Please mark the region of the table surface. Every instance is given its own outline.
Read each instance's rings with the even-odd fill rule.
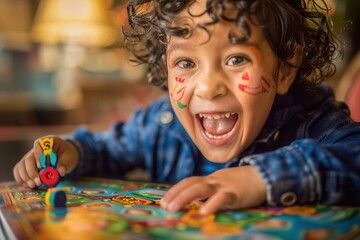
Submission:
[[[0,211],[1,239],[45,239],[70,239],[103,239],[107,238],[132,239],[207,239],[211,238],[222,239],[348,239],[360,238],[360,208],[348,207],[304,206],[295,206],[283,208],[258,208],[235,211],[222,211],[218,213],[204,216],[197,213],[201,202],[193,202],[187,205],[182,211],[176,212],[165,211],[159,207],[159,201],[170,186],[158,184],[104,179],[85,178],[75,181],[63,181],[56,187],[65,191],[67,196],[66,208],[49,209],[44,203],[45,189],[26,189],[14,182],[6,182],[0,183]]]

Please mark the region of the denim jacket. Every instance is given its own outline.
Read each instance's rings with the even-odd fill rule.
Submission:
[[[312,203],[321,204],[334,204],[356,205],[360,204],[360,124],[350,120],[348,107],[344,103],[336,102],[332,91],[328,85],[323,84],[313,90],[305,90],[294,85],[286,95],[277,96],[267,121],[264,127],[256,139],[249,147],[233,160],[227,163],[213,163],[205,159],[194,144],[178,120],[171,107],[170,102],[167,96],[158,100],[146,108],[137,110],[127,122],[115,122],[108,131],[92,133],[83,127],[78,129],[71,135],[66,138],[77,146],[80,154],[79,164],[71,176],[87,175],[101,177],[121,178],[132,169],[140,167],[146,169],[149,176],[149,181],[168,183],[174,183],[186,177],[197,175],[207,175],[219,169],[229,167],[240,167],[250,164],[257,168],[267,185],[267,204],[277,206]]]

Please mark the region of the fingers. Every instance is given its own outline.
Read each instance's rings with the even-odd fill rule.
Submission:
[[[33,187],[42,185],[41,184],[36,164],[36,158],[35,158],[33,153],[29,155],[29,156],[25,161],[25,168],[27,175],[30,179],[28,182],[29,187],[33,188]]]
[[[190,177],[173,186],[164,196],[160,203],[161,207],[171,211],[177,211],[191,201],[201,199],[207,199],[207,201],[201,206],[200,211],[201,214],[210,214],[224,208],[230,209],[254,207],[263,204],[266,200],[266,185],[257,169],[251,166],[246,166],[223,169],[219,170],[205,177]]]
[[[31,151],[27,154],[26,154],[22,160],[16,164],[13,170],[14,177],[16,181],[26,187],[33,188],[41,185],[41,182],[38,176],[38,173],[36,167],[36,160],[34,156],[33,151]]]
[[[200,214],[204,214],[204,215],[213,213],[221,209],[231,206],[235,202],[235,197],[233,194],[225,192],[215,188],[214,186],[204,181],[199,181],[200,177],[194,177],[192,178],[188,178],[175,185],[167,192],[163,198],[160,203],[161,207],[162,207],[170,211],[179,211],[184,206],[188,203],[194,200],[205,199],[211,196],[200,209]]]
[[[17,163],[13,169],[13,173],[15,181],[19,183],[19,184],[23,184],[23,180],[22,180],[20,171],[19,166],[20,162],[18,163]]]
[[[223,192],[217,192],[217,193],[207,200],[204,205],[200,208],[200,214],[206,215],[207,214],[215,213],[218,210],[227,208],[232,205],[235,199],[235,196],[229,193]]]
[[[60,175],[60,176],[64,177],[66,174],[66,167],[63,165],[58,165],[57,169]]]
[[[14,179],[19,183],[26,187],[33,188],[37,186],[41,186],[42,184],[40,180],[39,175],[38,169],[43,169],[47,167],[48,161],[40,163],[40,157],[43,153],[43,150],[40,144],[40,139],[53,137],[54,141],[53,151],[56,152],[58,165],[54,167],[58,167],[59,175],[63,176],[66,174],[69,168],[75,168],[72,166],[78,162],[73,160],[74,158],[78,157],[76,148],[69,143],[55,136],[45,136],[34,141],[33,148],[14,166],[13,171]]]
[[[188,203],[194,200],[206,199],[214,193],[214,189],[211,185],[207,185],[202,181],[202,177],[192,177],[185,179],[180,182],[172,187],[165,195],[160,203],[161,207],[162,207],[170,211],[177,211],[179,210]]]
[[[60,141],[58,141],[61,145],[61,147],[59,151],[61,155],[61,159],[58,163],[57,168],[61,176],[63,176],[69,173],[74,170],[78,163],[79,159],[79,154],[75,145],[70,142],[60,139]]]
[[[42,148],[41,148],[39,143],[39,139],[38,139],[34,141],[33,147],[33,151],[34,159],[36,160],[36,164],[37,168],[41,168],[42,167],[40,163],[41,162],[36,159],[39,159],[41,154],[42,154]]]
[[[74,169],[77,164],[78,160],[78,153],[76,147],[71,143],[60,138],[60,137],[53,135],[49,135],[38,139],[34,142],[34,150],[35,158],[38,160],[43,152],[43,150],[40,145],[40,140],[46,138],[53,138],[53,143],[52,150],[56,155],[57,162],[55,166],[54,166],[62,177]],[[37,166],[40,167],[45,167],[43,166]]]

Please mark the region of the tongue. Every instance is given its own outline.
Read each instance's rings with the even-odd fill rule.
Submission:
[[[206,131],[213,135],[222,135],[231,131],[236,123],[237,121],[237,114],[233,114],[235,115],[232,115],[228,118],[223,118],[215,120],[216,119],[209,119],[203,118],[202,123],[203,126]]]

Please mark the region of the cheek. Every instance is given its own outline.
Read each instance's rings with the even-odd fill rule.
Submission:
[[[242,94],[253,96],[268,94],[273,91],[275,90],[275,83],[263,70],[259,69],[252,68],[244,71],[239,75],[239,79],[237,85],[237,90]]]
[[[187,91],[187,81],[185,78],[179,77],[175,77],[169,81],[169,93],[172,101],[175,102],[178,108],[183,109],[187,107],[186,96],[185,98]]]
[[[235,94],[238,100],[241,104],[244,111],[244,117],[252,124],[258,121],[262,122],[266,119],[270,111],[276,94],[276,90],[275,83],[273,79],[270,74],[267,74],[263,69],[250,68],[250,69],[241,73],[238,78],[237,85],[236,93]]]
[[[253,95],[241,94],[238,99],[242,106],[242,116],[241,114],[242,119],[244,134],[248,139],[253,140],[259,133],[263,127],[267,119],[272,108],[276,93],[272,92],[267,94],[261,94],[254,96]]]

